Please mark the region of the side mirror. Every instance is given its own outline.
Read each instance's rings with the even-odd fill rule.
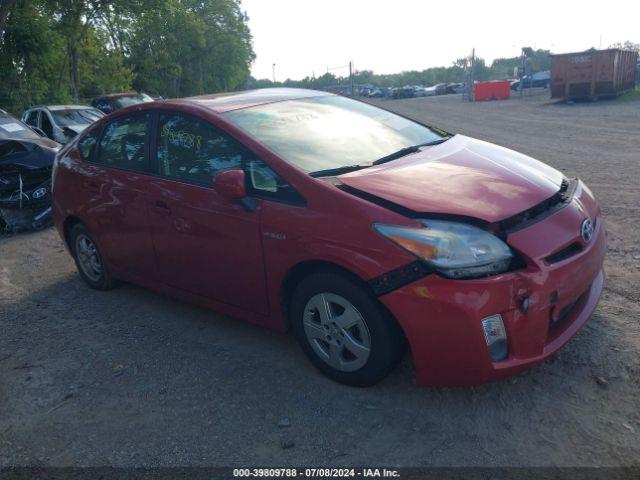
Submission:
[[[215,191],[220,195],[225,198],[232,201],[243,199],[246,195],[244,171],[240,169],[232,169],[221,172],[215,176],[213,182]]]

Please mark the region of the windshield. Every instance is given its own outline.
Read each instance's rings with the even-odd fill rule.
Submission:
[[[0,139],[40,139],[41,137],[25,124],[22,122],[8,115],[0,115]]]
[[[119,108],[124,108],[131,105],[142,103],[153,102],[153,99],[149,96],[145,94],[137,94],[139,95],[134,95],[118,97],[115,101],[116,106]]]
[[[376,160],[408,147],[441,140],[445,135],[389,112],[364,103],[337,96],[326,96],[272,103],[225,113],[227,119],[256,138],[287,161],[307,172],[312,172],[354,165],[370,165]]]
[[[96,121],[104,116],[102,112],[96,109],[90,108],[84,109],[73,109],[55,110],[51,112],[54,118],[55,123],[60,126],[83,125],[88,125]]]

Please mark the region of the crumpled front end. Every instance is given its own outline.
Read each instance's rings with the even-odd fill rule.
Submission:
[[[496,380],[515,374],[543,361],[557,352],[579,331],[595,310],[604,286],[603,262],[606,250],[606,238],[603,218],[591,192],[580,182],[568,202],[544,218],[524,220],[520,228],[512,229],[505,240],[524,259],[526,266],[517,270],[485,278],[469,280],[453,280],[434,275],[429,275],[382,296],[380,300],[396,318],[405,332],[413,354],[417,384],[421,386],[468,386]],[[484,322],[498,317],[501,325],[497,332],[504,336],[508,348],[505,356],[493,358]]]
[[[52,221],[51,214],[51,167],[31,169],[17,165],[3,164],[0,168],[0,224],[6,231],[14,233],[19,231],[37,229],[50,225]]]

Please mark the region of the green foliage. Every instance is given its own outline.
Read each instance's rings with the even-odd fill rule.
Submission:
[[[9,13],[4,34],[0,30],[0,106],[17,114],[32,104],[85,101],[98,94],[137,90],[168,97],[185,96],[235,89],[248,79],[250,65],[254,58],[251,35],[238,0],[18,0]]]
[[[630,41],[626,41],[623,43],[615,43],[609,46],[609,48],[617,48],[625,50],[631,50],[640,53],[640,43],[635,43]]]
[[[55,101],[69,100],[70,96],[58,88],[59,72],[59,65],[63,63],[65,58],[62,50],[63,40],[53,26],[52,22],[31,3],[23,2],[13,11],[5,31],[4,41],[0,46],[0,102],[8,106],[38,103],[50,98]]]
[[[636,101],[640,102],[640,87],[638,87],[620,96],[615,101],[624,102]],[[617,47],[612,47],[615,48]]]

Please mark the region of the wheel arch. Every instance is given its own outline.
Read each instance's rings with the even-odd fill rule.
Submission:
[[[350,269],[336,263],[324,260],[305,260],[291,267],[285,276],[281,285],[280,294],[280,306],[287,330],[290,329],[290,325],[289,308],[292,295],[297,284],[308,276],[321,271],[338,273],[346,276],[362,287],[368,292],[378,305],[396,325],[401,333],[406,345],[408,344],[403,327],[390,310],[383,303],[379,301],[368,282],[355,273]]]
[[[356,281],[369,290],[371,289],[364,280],[350,270],[336,263],[324,260],[305,260],[291,267],[285,275],[280,288],[280,304],[281,310],[287,324],[289,324],[289,306],[291,298],[297,284],[308,276],[321,271],[330,271],[346,275]]]
[[[70,237],[71,231],[75,225],[80,224],[84,224],[80,218],[74,215],[70,215],[65,218],[63,225],[63,229],[64,239],[68,249],[71,251],[72,247],[70,241]]]

